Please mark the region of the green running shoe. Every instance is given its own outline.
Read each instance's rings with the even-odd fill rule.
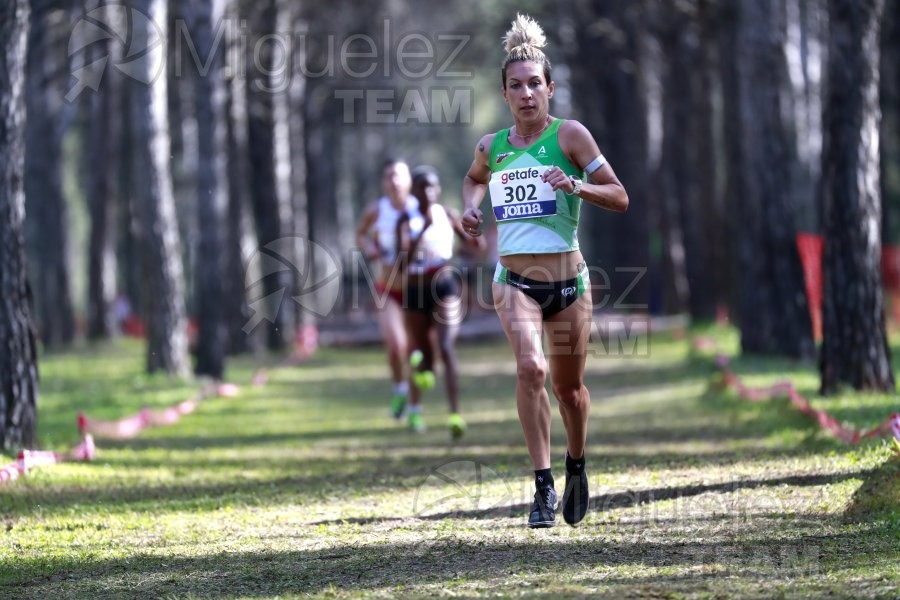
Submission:
[[[421,363],[424,358],[423,353],[419,350],[414,350],[410,355],[410,363],[413,368],[417,368]]]
[[[419,350],[414,350],[410,355],[410,364],[412,368],[412,376],[413,382],[418,389],[425,391],[432,389],[435,384],[435,378],[434,373],[430,370],[418,370],[424,358],[423,353]]]
[[[457,413],[451,413],[448,419],[448,426],[450,430],[451,436],[454,439],[458,439],[462,437],[466,429],[466,423],[462,417]]]
[[[404,394],[396,394],[392,397],[391,402],[390,410],[392,417],[396,420],[401,420],[405,411],[407,400],[407,396]]]
[[[419,371],[413,373],[413,380],[417,388],[424,391],[434,388],[435,384],[435,376],[433,372],[429,370]]]
[[[413,433],[423,433],[427,430],[423,419],[421,413],[417,412],[410,412],[408,415],[407,420],[409,428]]]

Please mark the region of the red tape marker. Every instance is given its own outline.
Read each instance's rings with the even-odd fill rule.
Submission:
[[[736,374],[729,369],[730,358],[717,352],[714,361],[722,373],[722,382],[725,388],[733,388],[742,399],[752,402],[766,401],[778,397],[787,397],[791,404],[800,412],[808,416],[831,434],[849,444],[856,444],[869,437],[882,437],[893,436],[899,449],[900,447],[900,413],[894,413],[877,426],[868,430],[849,429],[824,410],[816,409],[796,390],[791,382],[781,381],[770,386],[754,388],[745,385]],[[715,341],[705,337],[693,339],[693,347],[701,352],[716,348]]]
[[[126,439],[134,437],[147,427],[173,424],[183,416],[193,413],[203,400],[212,396],[235,397],[240,391],[236,385],[210,381],[204,383],[199,391],[193,396],[171,407],[159,409],[142,408],[138,413],[116,420],[105,421],[92,419],[79,411],[77,418],[77,426],[83,437],[81,443],[64,453],[44,451],[27,450],[20,452],[16,461],[0,468],[0,483],[9,482],[27,474],[30,469],[49,466],[63,462],[74,461],[92,461],[96,454],[94,436],[109,439]]]
[[[19,453],[16,461],[0,469],[0,483],[10,482],[28,474],[29,470],[34,468],[50,466],[64,462],[80,461],[87,462],[95,459],[95,444],[92,436],[86,433],[80,443],[65,453],[60,453],[49,451],[43,451],[25,450]]]
[[[175,405],[161,409],[142,408],[138,413],[116,420],[106,421],[91,419],[82,413],[78,415],[78,428],[84,433],[90,433],[100,438],[113,439],[127,439],[135,437],[145,428],[173,424],[179,421],[181,417],[195,411],[203,400],[211,396],[234,397],[239,393],[239,388],[232,384],[226,384],[218,382],[205,382],[201,390],[193,396]]]
[[[8,482],[13,481],[19,478],[19,476],[23,474],[21,470],[18,461],[7,465],[0,469],[0,482]]]
[[[62,454],[48,451],[24,451],[19,454],[17,461],[0,468],[0,483],[13,481],[26,474],[32,468],[48,466],[71,460],[89,461],[94,459],[96,452],[93,436],[109,439],[127,439],[135,437],[143,430],[149,427],[174,424],[183,416],[193,413],[205,399],[211,396],[236,397],[240,390],[236,385],[217,382],[206,382],[195,395],[173,406],[161,409],[143,408],[135,414],[115,420],[108,421],[92,419],[80,411],[77,416],[77,426],[83,437],[82,442],[67,452]],[[309,359],[317,350],[319,342],[318,330],[315,325],[304,325],[297,330],[294,340],[294,351],[278,367],[296,365]],[[267,371],[261,368],[253,378],[253,386],[265,385],[268,380]]]

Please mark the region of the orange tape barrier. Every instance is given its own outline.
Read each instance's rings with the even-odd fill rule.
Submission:
[[[200,391],[193,396],[173,406],[162,409],[143,408],[136,414],[116,420],[106,421],[91,419],[83,413],[78,414],[78,429],[85,434],[91,434],[99,438],[114,439],[126,439],[134,437],[145,428],[174,424],[183,416],[194,412],[199,405],[204,399],[215,396],[222,397],[234,397],[239,393],[239,389],[236,385],[210,381],[204,384]]]
[[[64,462],[80,461],[85,462],[92,461],[96,455],[95,437],[111,439],[127,439],[135,436],[142,430],[148,427],[167,425],[177,422],[182,416],[193,412],[203,400],[211,396],[234,397],[240,392],[236,385],[210,381],[205,383],[197,394],[171,407],[160,409],[144,408],[136,414],[116,420],[104,421],[89,418],[83,413],[78,414],[77,421],[79,430],[82,434],[82,441],[75,447],[64,453],[28,450],[20,452],[16,461],[0,469],[0,483],[10,482],[28,474],[29,469],[50,466]]]
[[[16,461],[0,469],[0,484],[15,480],[22,476],[27,475],[31,468],[50,466],[64,462],[80,461],[85,462],[93,460],[95,456],[95,447],[93,437],[89,434],[85,434],[79,444],[67,452],[61,453],[46,451],[32,451],[26,450],[19,453]]]
[[[210,397],[235,397],[240,391],[236,385],[207,380],[195,395],[171,407],[160,409],[143,408],[135,414],[115,420],[101,420],[90,418],[80,411],[77,417],[77,426],[83,437],[81,443],[67,452],[63,453],[44,451],[22,451],[16,461],[0,469],[0,483],[12,481],[28,473],[31,468],[48,466],[69,461],[92,461],[97,453],[93,437],[109,439],[127,439],[135,437],[145,428],[174,424],[183,416],[193,413],[202,401]],[[313,324],[298,328],[294,341],[294,352],[275,368],[298,364],[308,359],[318,349],[318,330]],[[254,385],[265,385],[268,379],[267,371],[261,368],[253,378]]]
[[[780,381],[770,386],[753,388],[745,385],[735,373],[729,369],[730,358],[717,351],[715,361],[716,365],[722,372],[722,381],[725,387],[734,388],[741,398],[753,402],[767,401],[777,397],[787,397],[792,405],[803,414],[809,417],[827,431],[839,439],[850,444],[856,444],[867,438],[892,436],[900,447],[900,413],[894,413],[877,426],[868,430],[851,429],[823,410],[812,407],[808,400],[801,395],[789,381]],[[693,344],[695,349],[703,351],[715,349],[715,342],[707,338],[697,338]]]

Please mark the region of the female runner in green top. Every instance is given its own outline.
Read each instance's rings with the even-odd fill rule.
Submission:
[[[536,491],[528,522],[530,527],[553,527],[558,503],[550,466],[550,402],[544,386],[548,372],[567,434],[566,482],[563,500],[563,519],[572,526],[582,520],[590,503],[584,457],[590,397],[583,378],[592,313],[587,266],[578,246],[577,227],[582,201],[617,213],[627,210],[628,196],[588,130],[577,121],[557,119],[549,114],[549,102],[554,92],[550,64],[541,49],[546,43],[542,29],[533,19],[519,15],[504,39],[507,55],[502,65],[503,96],[512,111],[513,127],[485,136],[477,143],[472,164],[463,182],[464,213],[462,223],[469,235],[479,235],[484,216],[479,207],[488,189],[498,229],[499,260],[492,290],[496,309],[518,363],[516,395],[518,413],[535,471]],[[546,357],[542,347],[542,332],[547,332],[548,346]]]

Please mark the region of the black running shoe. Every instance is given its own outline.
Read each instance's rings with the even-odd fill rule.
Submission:
[[[566,471],[566,480],[563,498],[563,518],[566,523],[573,526],[580,522],[585,516],[588,508],[589,500],[588,480],[583,459],[579,459],[581,468],[574,473],[569,472],[568,467]]]
[[[558,505],[558,499],[555,489],[551,486],[542,486],[535,491],[534,501],[531,506],[531,510],[528,522],[529,528],[544,528],[553,527],[556,523],[556,517],[555,512]]]

